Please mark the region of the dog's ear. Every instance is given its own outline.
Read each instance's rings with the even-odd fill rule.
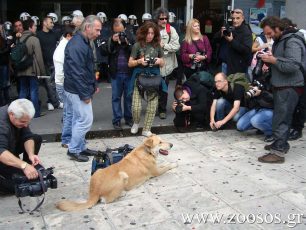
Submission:
[[[146,147],[151,148],[153,147],[153,139],[149,137],[150,138],[145,139],[144,144]]]

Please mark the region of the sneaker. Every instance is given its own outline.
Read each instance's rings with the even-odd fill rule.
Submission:
[[[58,107],[59,109],[63,109],[64,105],[61,101]]]
[[[296,140],[302,137],[302,130],[300,130],[292,129],[290,132],[288,140],[292,141],[295,140]]]
[[[163,113],[159,113],[159,118],[162,119],[166,119],[167,117],[166,113],[162,112]]]
[[[274,150],[285,154],[289,151],[290,147],[291,146],[287,143],[284,147],[280,148],[276,148],[274,143],[276,142],[271,143],[273,144],[266,145],[265,144],[264,149],[270,151]]]
[[[62,142],[61,147],[66,148],[68,148],[68,144],[63,144]]]
[[[50,103],[47,103],[47,106],[49,111],[53,111],[54,110],[54,106]]]
[[[258,158],[258,161],[264,163],[284,163],[285,159],[284,157],[279,156],[275,154],[270,153],[268,154],[267,154]]]
[[[123,130],[121,126],[121,123],[119,122],[113,124],[114,129],[118,131],[122,131]]]
[[[142,136],[144,136],[148,137],[152,136],[152,132],[150,131],[142,131]]]
[[[139,124],[134,123],[131,129],[131,133],[133,134],[137,134],[138,133],[139,125]]]

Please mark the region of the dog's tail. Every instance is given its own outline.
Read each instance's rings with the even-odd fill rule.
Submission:
[[[58,202],[56,205],[56,206],[59,210],[66,211],[78,211],[93,207],[99,200],[100,198],[99,194],[91,194],[90,193],[89,198],[85,203],[79,203],[72,201],[67,200]]]

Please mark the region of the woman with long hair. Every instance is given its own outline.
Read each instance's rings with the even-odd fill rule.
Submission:
[[[147,22],[137,30],[137,41],[134,45],[132,49],[131,55],[129,59],[128,66],[134,68],[131,81],[129,93],[133,93],[132,100],[132,114],[134,123],[131,129],[131,133],[134,134],[138,133],[141,111],[141,102],[142,98],[141,94],[144,94],[139,89],[136,83],[138,74],[144,73],[152,75],[152,77],[157,77],[157,75],[160,75],[160,69],[164,64],[163,53],[162,49],[160,45],[160,33],[157,25],[151,22]],[[152,135],[151,131],[151,127],[154,119],[157,106],[158,102],[158,92],[147,91],[146,94],[148,103],[147,105],[143,128],[142,135],[147,136]],[[167,92],[167,87],[163,81],[162,87],[163,91]],[[151,63],[147,60],[155,60]]]
[[[184,67],[184,73],[187,79],[196,72],[204,70],[206,71],[211,60],[212,53],[212,49],[209,41],[206,35],[202,35],[200,29],[200,22],[196,19],[191,19],[187,25],[185,38],[181,46],[181,51],[180,49],[181,57]]]

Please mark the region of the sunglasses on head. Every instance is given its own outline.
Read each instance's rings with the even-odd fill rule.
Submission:
[[[242,11],[233,10],[232,12],[231,10],[231,14],[235,14],[233,13],[238,14],[242,14]]]
[[[166,17],[164,18],[159,18],[159,20],[162,20],[160,21],[164,20],[168,20],[168,18]]]

